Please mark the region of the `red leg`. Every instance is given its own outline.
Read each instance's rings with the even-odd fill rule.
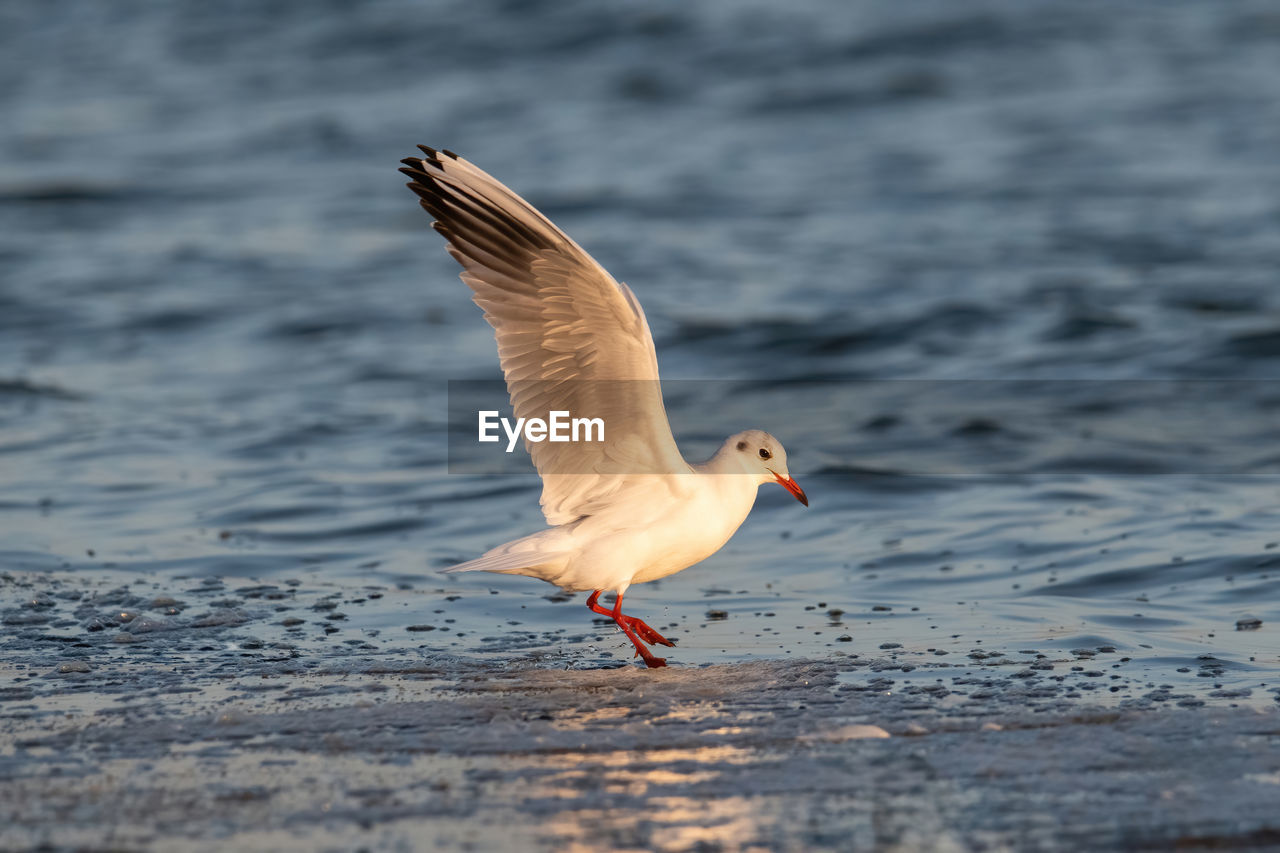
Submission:
[[[588,598],[586,602],[586,606],[595,613],[612,617],[612,611],[597,604],[598,599],[604,590],[595,590]]]
[[[628,616],[617,611],[617,602],[614,609],[610,610],[598,604],[598,599],[604,590],[598,590],[593,592],[586,602],[587,606],[595,613],[611,617],[621,626],[622,622],[627,622],[639,637],[644,641],[651,644],[660,644],[670,647],[674,647],[676,643],[664,637],[637,617]]]
[[[621,612],[622,595],[616,595],[615,604],[611,614],[615,621],[633,643],[636,648],[638,654],[644,661],[649,668],[665,667],[667,660],[653,656],[636,635],[631,617],[624,616]]]
[[[651,644],[661,644],[670,647],[675,647],[675,642],[664,637],[637,617],[627,616],[620,617],[628,621],[641,638]]]
[[[623,631],[636,648],[636,654],[643,658],[648,667],[653,668],[666,666],[665,659],[653,656],[640,640],[638,633],[651,643],[661,643],[669,646],[674,644],[664,638],[640,620],[621,613],[622,595],[616,596],[614,607],[610,610],[598,604],[598,599],[604,590],[595,590],[589,597],[586,603],[589,609],[598,614],[610,616]]]

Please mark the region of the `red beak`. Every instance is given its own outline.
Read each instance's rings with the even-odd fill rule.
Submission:
[[[809,505],[806,494],[800,486],[791,478],[784,478],[775,472],[774,475],[778,483],[788,490],[794,497],[806,507]]]

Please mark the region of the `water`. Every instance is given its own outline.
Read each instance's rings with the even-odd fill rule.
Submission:
[[[631,610],[680,639],[671,662],[693,666],[765,659],[895,656],[899,661],[968,661],[975,648],[1066,662],[1081,647],[1123,667],[1126,701],[1167,683],[1207,701],[1209,689],[1256,689],[1280,677],[1280,482],[1276,451],[1280,353],[1280,97],[1280,17],[1269,4],[795,3],[791,4],[383,3],[359,4],[7,3],[0,20],[0,569],[108,586],[144,577],[157,593],[180,595],[207,577],[226,577],[229,591],[262,584],[384,593],[353,606],[333,636],[298,629],[317,644],[357,639],[389,653],[454,655],[494,663],[538,649],[554,662],[595,667],[628,659],[623,639],[535,580],[489,576],[443,577],[438,569],[540,526],[536,479],[447,472],[446,382],[496,376],[493,339],[395,167],[419,142],[455,149],[520,190],[637,292],[652,323],[680,443],[695,458],[741,427],[766,427],[784,440],[811,509],[770,488],[730,545],[701,566],[630,592]],[[698,419],[685,380],[711,380],[720,406]],[[248,603],[259,635],[272,617]]]

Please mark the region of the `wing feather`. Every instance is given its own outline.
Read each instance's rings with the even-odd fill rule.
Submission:
[[[402,160],[411,187],[434,220],[433,227],[446,239],[448,251],[463,268],[461,275],[495,332],[500,360],[516,417],[546,418],[551,410],[569,411],[573,417],[600,417],[606,424],[605,442],[525,443],[543,482],[542,508],[550,524],[564,524],[590,514],[628,489],[656,487],[651,480],[639,486],[638,474],[684,473],[689,471],[672,438],[661,395],[656,354],[646,317],[632,290],[618,282],[569,237],[524,200],[488,174],[453,153],[419,146],[426,156]]]

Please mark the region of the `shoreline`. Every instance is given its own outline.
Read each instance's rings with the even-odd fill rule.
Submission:
[[[1280,736],[1277,687],[1225,692],[1206,676],[1203,690],[1153,688],[1118,699],[1108,691],[1047,690],[1046,684],[1095,681],[1076,660],[1123,668],[1104,652],[1045,662],[1041,672],[993,654],[958,665],[930,663],[908,649],[800,660],[770,659],[645,671],[579,641],[576,652],[507,651],[500,658],[429,651],[379,633],[354,640],[351,629],[286,641],[285,609],[333,615],[369,588],[298,585],[289,599],[270,599],[270,585],[215,592],[223,607],[176,606],[183,596],[154,595],[155,577],[122,586],[75,576],[7,575],[3,590],[5,664],[0,709],[0,847],[69,849],[468,849],[516,845],[528,849],[802,849],[833,846],[896,849],[1126,849],[1167,846],[1258,848],[1280,841],[1274,803],[1280,780],[1272,748]],[[151,604],[121,625],[91,632],[64,612],[144,592]]]

